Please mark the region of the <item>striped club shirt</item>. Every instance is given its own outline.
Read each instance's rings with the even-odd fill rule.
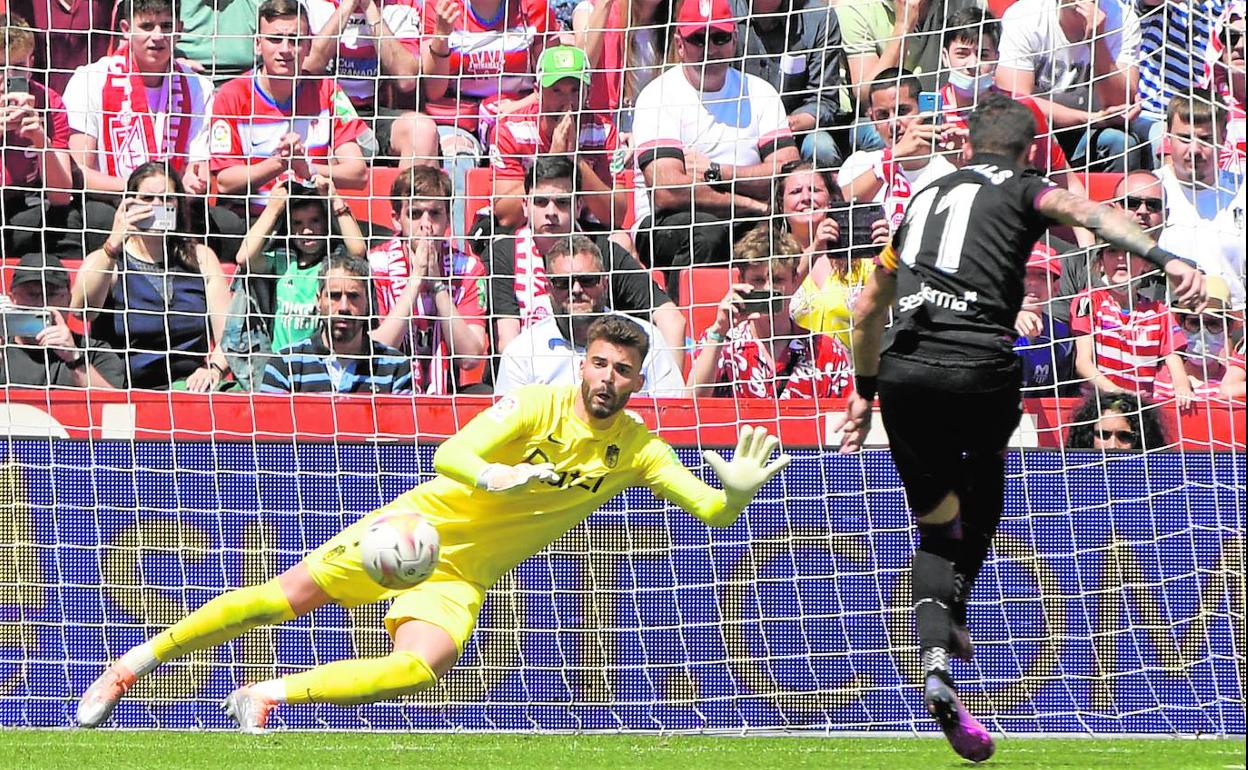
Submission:
[[[1132,308],[1123,307],[1111,290],[1103,288],[1093,288],[1084,291],[1073,299],[1070,327],[1075,336],[1092,334],[1094,346],[1094,358],[1097,369],[1118,386],[1131,392],[1152,395],[1157,372],[1165,357],[1186,346],[1186,337],[1166,304],[1137,295]]]
[[[1142,115],[1157,120],[1164,119],[1167,104],[1173,95],[1191,92],[1204,76],[1204,53],[1209,41],[1212,27],[1221,12],[1222,0],[1184,0],[1180,2],[1165,1],[1154,8],[1139,7],[1141,33],[1139,94],[1142,102]]]
[[[341,357],[332,355],[332,351],[323,343],[323,331],[282,350],[280,355],[270,360],[265,369],[261,391],[267,393],[343,393],[403,394],[412,393],[412,373],[410,361],[401,351],[370,339],[371,355],[367,357]]]

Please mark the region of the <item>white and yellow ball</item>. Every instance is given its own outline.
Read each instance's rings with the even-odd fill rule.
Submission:
[[[360,542],[360,557],[367,573],[377,584],[390,589],[405,589],[413,587],[428,579],[435,569],[439,559],[440,541],[437,530],[421,514],[389,514],[376,520],[365,532]]]

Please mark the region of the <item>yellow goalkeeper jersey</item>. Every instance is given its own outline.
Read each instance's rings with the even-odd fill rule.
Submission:
[[[715,527],[729,525],[737,514],[725,510],[725,494],[703,483],[680,462],[671,446],[650,432],[637,415],[621,410],[606,429],[594,429],[575,415],[572,404],[579,396],[579,386],[528,385],[483,411],[440,447],[435,456],[436,478],[418,486],[394,502],[424,515],[437,527],[441,542],[441,568],[487,587],[519,563],[541,550],[627,487],[643,485]],[[481,471],[488,464],[552,463],[559,478],[554,482],[534,481],[516,491],[490,492],[474,486]]]

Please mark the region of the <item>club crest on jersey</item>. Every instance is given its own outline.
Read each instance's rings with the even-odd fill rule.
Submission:
[[[614,469],[618,464],[620,453],[620,448],[616,445],[613,444],[608,446],[605,452],[604,461],[607,468]]]

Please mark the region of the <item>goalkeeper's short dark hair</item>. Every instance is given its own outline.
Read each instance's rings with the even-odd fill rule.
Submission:
[[[978,105],[967,117],[972,148],[975,154],[985,153],[999,155],[1012,159],[1026,156],[1035,139],[1036,123],[1032,111],[1025,105],[1002,93],[992,92],[981,97]]]
[[[639,352],[641,363],[645,361],[649,352],[649,339],[644,329],[636,322],[625,316],[619,315],[606,315],[593,322],[588,330],[586,340],[587,347],[595,341],[602,340],[621,347],[627,347],[635,349]]]

